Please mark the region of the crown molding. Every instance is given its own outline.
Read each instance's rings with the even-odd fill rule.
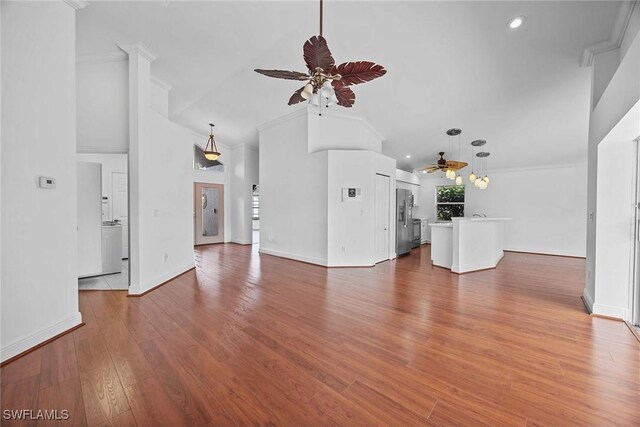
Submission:
[[[120,62],[127,61],[128,55],[124,52],[119,50],[117,51],[113,51],[95,54],[84,54],[76,56],[76,64],[93,64],[115,62]]]
[[[63,0],[64,2],[75,10],[79,10],[84,8],[88,5],[88,1],[84,0]]]
[[[151,83],[152,83],[168,92],[172,89],[173,85],[170,84],[152,75],[151,75],[150,79]]]
[[[609,39],[586,47],[583,52],[580,63],[580,67],[591,67],[593,64],[594,56],[603,53],[616,49],[620,47],[624,38],[630,20],[637,2],[636,0],[632,1],[626,1],[622,2],[620,7]]]
[[[306,116],[307,112],[307,107],[301,108],[294,111],[283,116],[281,116],[266,123],[260,124],[256,127],[258,131],[262,131],[275,126],[286,122],[294,119],[301,116]]]
[[[156,54],[144,44],[140,42],[132,44],[125,44],[117,45],[118,47],[129,55],[129,57],[132,55],[139,55],[151,62],[158,58],[157,54]]]

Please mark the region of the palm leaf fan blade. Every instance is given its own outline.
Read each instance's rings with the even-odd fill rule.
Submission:
[[[386,74],[386,71],[383,66],[369,61],[358,61],[354,62],[346,62],[334,67],[331,72],[332,75],[340,74],[341,78],[340,82],[344,85],[352,85],[364,83],[373,80]]]
[[[301,94],[304,89],[304,85],[303,87],[294,92],[288,102],[288,105],[292,105],[305,101]]]
[[[338,105],[349,108],[353,106],[355,102],[356,97],[354,92],[348,86],[344,85],[337,81],[333,81],[332,83],[337,101]]]
[[[321,36],[312,36],[303,46],[303,57],[308,69],[313,73],[318,67],[327,72],[333,68],[335,64],[335,62],[329,49],[326,39]]]
[[[305,73],[295,71],[279,70],[273,70],[255,69],[254,71],[269,77],[291,80],[307,80],[310,76]]]

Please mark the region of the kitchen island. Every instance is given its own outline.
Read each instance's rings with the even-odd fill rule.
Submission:
[[[430,224],[431,230],[431,256],[432,264],[449,269],[455,273],[463,273],[494,268],[503,257],[503,223],[511,218],[462,218],[453,218],[451,223],[438,223]]]

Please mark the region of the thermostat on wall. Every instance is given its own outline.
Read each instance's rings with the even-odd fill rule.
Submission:
[[[55,178],[51,177],[47,177],[41,176],[39,178],[39,187],[45,189],[52,189],[56,187],[56,182]]]
[[[343,202],[350,201],[357,202],[361,201],[362,194],[361,193],[361,188],[342,188],[342,200]]]

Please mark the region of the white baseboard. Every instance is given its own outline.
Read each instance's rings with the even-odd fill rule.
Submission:
[[[594,304],[593,302],[593,298],[590,293],[586,286],[583,290],[583,296],[585,303],[587,306],[589,313],[593,313]]]
[[[82,323],[82,317],[80,312],[78,312],[73,315],[41,330],[35,333],[6,346],[1,348],[1,361],[3,362],[36,346]]]
[[[242,240],[235,239],[231,239],[230,242],[242,245],[249,245],[254,243],[252,241]]]
[[[132,284],[129,288],[129,295],[140,295],[169,280],[177,276],[182,274],[191,269],[195,267],[195,262],[191,261],[193,262],[188,263],[157,276],[150,280],[148,280],[143,284],[139,286],[135,286]]]
[[[259,252],[269,255],[296,260],[309,263],[323,266],[327,266],[327,260],[325,259],[310,257],[286,252],[277,250],[264,248],[260,248]]]
[[[505,246],[504,251],[511,252],[515,252],[536,254],[545,255],[560,256],[571,257],[584,258],[587,256],[583,253],[578,253],[569,251],[557,250],[545,250],[525,248],[506,248]]]
[[[600,315],[604,316],[611,317],[623,320],[628,320],[627,317],[628,309],[621,307],[609,306],[597,303],[597,302],[593,304],[593,309],[592,314]]]

